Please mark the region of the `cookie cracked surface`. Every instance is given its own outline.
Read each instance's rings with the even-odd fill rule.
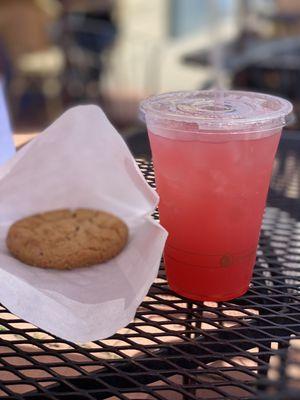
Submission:
[[[80,208],[81,209],[70,210],[66,209],[50,211],[30,216],[15,222],[9,229],[6,240],[7,247],[13,256],[26,264],[43,268],[62,269],[70,269],[88,266],[104,262],[119,254],[126,244],[128,237],[128,229],[125,223],[119,218],[109,213],[95,210]]]

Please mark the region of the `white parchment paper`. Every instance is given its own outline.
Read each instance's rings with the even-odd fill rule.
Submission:
[[[157,274],[160,260],[167,234],[165,230],[150,217],[158,202],[158,197],[155,191],[148,186],[123,140],[110,123],[100,108],[93,106],[78,106],[67,111],[47,129],[23,148],[6,164],[0,170],[0,301],[13,313],[47,331],[68,340],[76,342],[84,342],[108,337],[132,320],[137,308],[145,296]],[[5,239],[9,225],[18,219],[36,213],[54,209],[84,207],[104,210],[116,214],[128,224],[130,233],[129,243],[120,255],[110,261],[100,265],[68,271],[45,270],[28,266],[13,258],[6,248]]]

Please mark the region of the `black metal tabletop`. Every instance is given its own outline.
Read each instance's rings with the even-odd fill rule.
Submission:
[[[300,203],[300,133],[285,134],[281,142],[274,166],[274,172],[262,228],[253,279],[247,294],[233,301],[220,303],[206,302],[192,302],[169,290],[162,263],[158,277],[137,312],[133,322],[109,339],[82,344],[76,344],[64,341],[45,332],[13,315],[4,307],[0,307],[0,399],[92,400],[99,399],[216,399],[293,399],[287,393],[284,369],[287,348],[300,342]],[[154,174],[150,163],[139,161],[139,165],[149,183],[154,186]],[[299,392],[293,387],[293,398],[300,398]]]

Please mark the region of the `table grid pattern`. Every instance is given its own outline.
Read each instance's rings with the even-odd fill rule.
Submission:
[[[172,292],[168,287],[163,266],[149,293],[137,311],[134,321],[107,340],[97,341],[80,345],[64,341],[45,332],[11,314],[5,307],[0,307],[0,399],[47,400],[150,399],[171,400],[196,399],[247,399],[276,400],[283,399],[284,372],[286,349],[292,345],[296,346],[300,337],[300,179],[299,140],[291,139],[283,141],[275,164],[268,205],[265,214],[252,283],[247,294],[233,301],[220,303],[206,302],[192,302]],[[151,164],[140,160],[139,165],[148,182],[154,187],[154,175]]]

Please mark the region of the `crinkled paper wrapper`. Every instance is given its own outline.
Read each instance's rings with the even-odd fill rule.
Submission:
[[[118,133],[110,123],[100,108],[93,106],[78,106],[67,111],[47,129],[23,148],[7,163],[0,170],[0,302],[16,315],[47,331],[64,339],[76,342],[84,342],[105,338],[113,334],[119,329],[127,325],[134,317],[137,308],[144,298],[157,274],[161,257],[167,234],[165,230],[150,217],[158,202],[158,195],[146,182],[127,147]],[[90,267],[66,271],[48,270],[28,266],[12,257],[6,248],[5,239],[9,226],[15,221],[28,215],[55,209],[84,207],[102,210],[114,213],[126,222],[130,232],[128,244],[118,256],[108,262]]]

